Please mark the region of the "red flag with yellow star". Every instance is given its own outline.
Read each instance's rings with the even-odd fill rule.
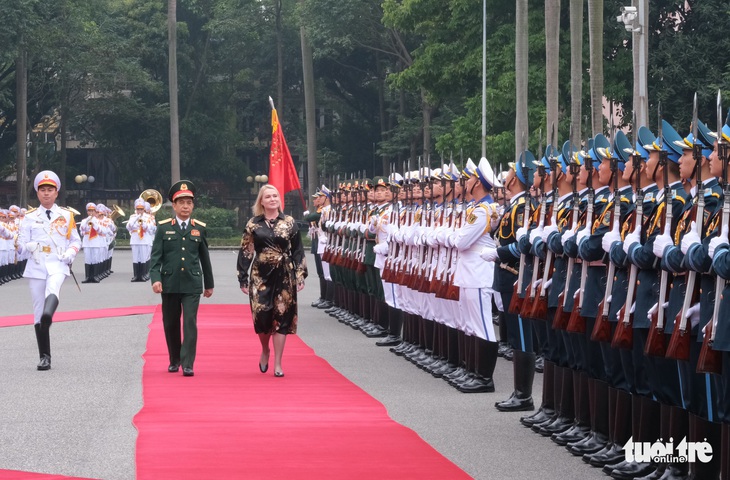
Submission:
[[[281,207],[284,208],[284,195],[289,192],[295,190],[301,190],[299,179],[279,121],[276,109],[272,108],[272,139],[270,151],[270,162],[268,183],[274,186],[278,189],[281,196]]]

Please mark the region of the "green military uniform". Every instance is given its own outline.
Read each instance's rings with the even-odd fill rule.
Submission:
[[[174,217],[159,222],[152,248],[150,276],[152,284],[162,282],[162,302],[163,322],[170,360],[169,371],[175,372],[181,363],[187,377],[191,375],[196,353],[197,333],[197,313],[203,286],[207,290],[214,288],[212,268],[208,250],[207,233],[204,223],[191,218],[183,231],[182,225]],[[176,194],[182,190],[195,191],[190,181],[180,181],[171,188],[169,196],[171,200],[179,198]],[[181,313],[183,317],[183,338],[181,343],[180,321]],[[181,196],[192,196],[187,193]]]

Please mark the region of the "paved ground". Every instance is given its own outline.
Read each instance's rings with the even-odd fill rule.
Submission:
[[[52,329],[53,369],[48,372],[36,372],[37,352],[32,325],[0,328],[0,468],[111,479],[134,479],[134,451],[136,432],[130,420],[141,407],[141,372],[150,315],[56,323]],[[318,296],[318,283],[314,277],[301,294],[299,336],[331,365],[385,405],[393,419],[415,430],[421,437],[477,479],[539,478],[568,480],[606,477],[562,448],[519,425],[519,414],[498,413],[492,403],[507,397],[511,391],[511,363],[500,359],[495,374],[496,394],[463,394],[384,349],[376,347],[373,341],[308,305]],[[59,311],[66,311],[154,304],[160,302],[147,283],[131,283],[131,251],[119,250],[115,255],[114,274],[97,285],[81,285],[81,294],[70,279],[64,284]],[[247,298],[239,291],[235,275],[236,252],[218,249],[211,254],[217,283],[213,297],[202,301],[212,303],[247,303]],[[24,280],[0,286],[0,316],[30,313],[30,297]],[[542,376],[536,375],[534,396],[540,399]],[[74,270],[83,272],[82,257],[78,257]],[[384,451],[382,458],[396,462]]]

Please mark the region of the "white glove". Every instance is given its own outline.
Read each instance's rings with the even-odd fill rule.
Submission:
[[[484,260],[488,262],[492,262],[496,260],[498,258],[497,249],[492,247],[485,247],[481,250],[480,255],[480,257]]]
[[[308,238],[313,239],[317,231],[316,227],[310,226],[307,234]]]
[[[606,253],[610,253],[612,245],[616,242],[621,242],[620,233],[616,230],[611,230],[604,235],[602,239],[602,248]]]
[[[689,319],[692,327],[696,327],[699,323],[700,319],[700,304],[698,303],[690,307],[685,314],[685,318]]]
[[[547,291],[550,286],[551,286],[552,282],[552,277],[545,282],[543,290],[546,291]]]
[[[558,231],[558,227],[555,225],[550,225],[548,226],[543,228],[542,233],[542,238],[543,242],[547,242],[547,240],[552,233]]]
[[[302,216],[306,216],[309,215],[310,211],[309,213],[309,210],[305,210],[302,214]]]
[[[696,233],[696,222],[693,221],[691,225],[690,231],[684,235],[681,244],[681,249],[682,253],[686,254],[690,247],[701,242],[700,236]]]
[[[435,232],[430,232],[429,234],[425,234],[424,237],[424,241],[429,247],[434,248],[438,245],[436,234]]]
[[[527,229],[524,227],[520,227],[516,232],[515,237],[516,235],[516,240],[519,242],[527,233]]]
[[[606,303],[610,304],[612,301],[612,295],[609,295],[606,299]]]
[[[536,239],[539,238],[537,237],[542,238],[542,235],[543,227],[537,227],[530,232],[529,236],[529,240],[531,244],[534,244]]]
[[[710,258],[714,258],[714,254],[718,247],[729,244],[728,237],[728,225],[723,225],[720,235],[711,239],[709,245],[708,250],[708,254]]]
[[[452,231],[446,236],[444,244],[447,248],[451,248],[455,246],[456,235],[457,235],[455,231]]]
[[[647,313],[647,318],[650,322],[651,321],[654,314],[655,313],[658,311],[658,303],[655,303],[649,310]]]
[[[633,302],[630,310],[630,314],[633,314],[635,312],[636,302],[634,302],[634,304]]]
[[[532,283],[532,290],[536,292],[537,292],[537,290],[541,284],[542,283],[542,279],[539,279]]]
[[[567,241],[568,241],[574,237],[576,233],[572,230],[567,230],[569,231],[564,232],[561,239],[561,242],[563,246],[564,247]]]
[[[628,254],[631,247],[635,244],[640,242],[640,234],[635,231],[626,236],[624,240],[623,247],[624,253]]]
[[[366,229],[366,225],[361,223],[357,227],[360,233],[363,234],[364,234]]]
[[[60,258],[61,261],[66,264],[69,265],[73,264],[73,262],[77,253],[74,249],[68,248]]]
[[[590,231],[588,227],[581,229],[578,233],[576,239],[576,244],[580,245],[583,240],[584,239],[590,235]]]
[[[662,258],[666,247],[673,245],[673,241],[671,237],[668,233],[663,233],[655,238],[653,246],[653,252],[658,258]]]
[[[383,242],[376,244],[373,248],[373,252],[380,255],[387,255],[388,253],[388,244],[384,242]]]
[[[27,242],[26,244],[25,242],[25,247],[26,251],[33,253],[34,252],[37,250],[39,245],[38,242]]]

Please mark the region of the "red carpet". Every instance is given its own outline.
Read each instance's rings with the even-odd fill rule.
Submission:
[[[134,315],[152,314],[156,307],[154,306],[139,306],[101,309],[77,311],[57,312],[53,317],[53,322],[63,321],[84,320],[111,317],[116,317]],[[33,314],[27,314],[25,315],[20,315],[0,317],[0,327],[7,327],[33,324]]]
[[[338,373],[295,335],[288,338],[283,363],[285,378],[273,377],[273,348],[268,373],[258,372],[260,345],[253,331],[249,307],[245,305],[201,305],[198,318],[199,336],[194,378],[166,372],[168,363],[160,310],[156,310],[151,324],[143,372],[143,407],[133,420],[139,431],[137,446],[137,479],[144,479],[310,479],[404,479],[448,479],[469,478],[466,474],[411,431],[390,419],[383,405]]]

